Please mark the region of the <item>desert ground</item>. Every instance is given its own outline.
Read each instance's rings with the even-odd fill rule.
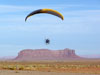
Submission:
[[[25,62],[19,61],[21,62],[17,61],[1,61],[0,64],[0,75],[100,75],[100,60],[76,60],[78,61],[74,60],[72,61],[41,61],[27,62],[23,61]]]
[[[0,75],[100,75],[100,74],[91,74],[79,73],[62,73],[58,72],[60,73],[56,72],[47,72],[35,71],[17,71],[5,70],[1,70],[0,73]]]

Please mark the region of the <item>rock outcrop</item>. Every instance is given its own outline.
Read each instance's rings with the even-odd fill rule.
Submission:
[[[81,58],[75,54],[75,50],[72,50],[67,48],[63,50],[55,50],[41,49],[34,49],[36,50],[30,49],[26,49],[19,52],[17,58],[16,56],[15,60],[23,60],[21,61],[25,60],[24,61],[30,60],[28,61],[41,60],[59,60],[68,59],[77,58]]]

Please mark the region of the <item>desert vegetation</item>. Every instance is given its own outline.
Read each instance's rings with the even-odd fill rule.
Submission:
[[[0,62],[0,69],[3,70],[16,70],[16,71],[20,70],[25,71],[26,70],[33,71],[37,71],[52,72],[61,72],[76,73],[89,73],[93,74],[91,73],[96,74],[100,74],[100,61],[94,60],[92,61],[73,61],[65,62],[67,61],[59,62],[55,61],[51,62],[47,61],[43,62],[44,61],[40,62],[15,62],[9,61],[11,62],[6,61]]]

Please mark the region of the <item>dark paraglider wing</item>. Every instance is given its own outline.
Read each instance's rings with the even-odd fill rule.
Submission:
[[[64,18],[62,14],[55,10],[51,9],[40,9],[36,10],[32,12],[28,15],[26,16],[25,21],[27,21],[27,19],[31,16],[36,15],[34,14],[46,13],[54,15],[62,19],[63,21],[64,19]]]

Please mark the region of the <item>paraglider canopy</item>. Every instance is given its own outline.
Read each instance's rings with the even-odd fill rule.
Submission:
[[[39,9],[37,10],[36,10],[32,12],[26,16],[25,20],[26,22],[28,18],[36,14],[45,13],[50,14],[56,16],[61,19],[64,20],[64,18],[62,14],[55,10],[51,9]],[[50,40],[48,39],[46,39],[45,42],[46,44],[50,44]]]
[[[63,21],[64,19],[64,18],[62,14],[55,10],[51,9],[40,9],[36,10],[32,12],[26,16],[25,20],[26,22],[28,18],[33,15],[42,13],[46,13],[54,15],[62,19]]]

